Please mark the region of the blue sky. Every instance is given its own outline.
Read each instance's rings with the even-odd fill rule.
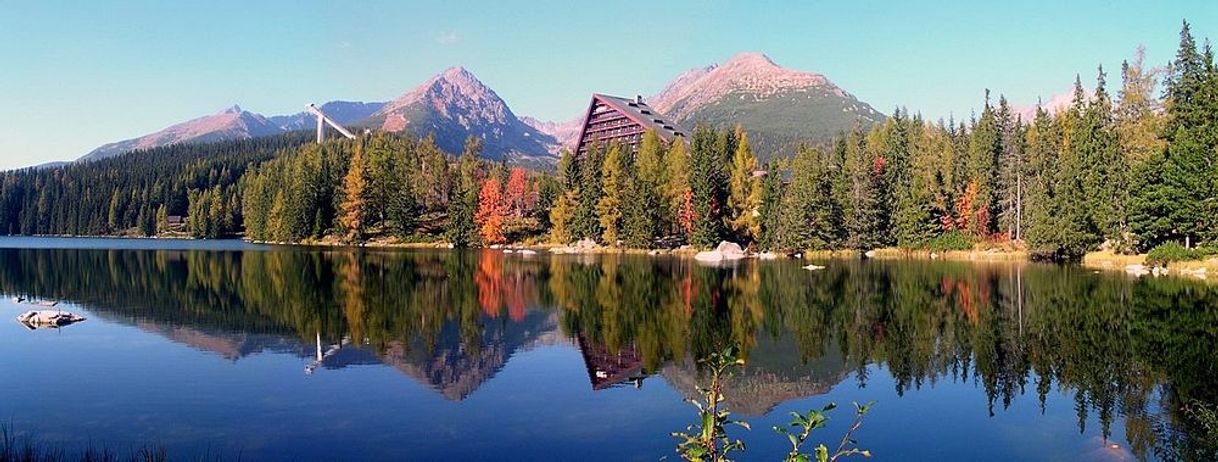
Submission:
[[[463,65],[498,92],[517,114],[560,120],[575,118],[593,91],[627,95],[656,93],[672,76],[689,68],[723,61],[739,51],[763,51],[782,66],[818,72],[885,113],[900,105],[933,118],[968,115],[980,105],[985,87],[1023,104],[1067,90],[1077,72],[1090,84],[1100,63],[1109,69],[1109,84],[1119,82],[1119,64],[1143,44],[1150,64],[1165,64],[1174,53],[1181,21],[1187,17],[1197,38],[1218,38],[1218,1],[893,2],[727,1],[603,2],[580,4],[560,1],[415,2],[397,1],[0,1],[0,169],[78,157],[98,145],[158,130],[172,123],[215,112],[233,104],[267,115],[298,112],[310,101],[391,99],[449,66]]]

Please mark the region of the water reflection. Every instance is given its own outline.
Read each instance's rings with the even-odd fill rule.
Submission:
[[[681,260],[634,257],[529,257],[483,252],[108,250],[0,249],[0,289],[8,296],[64,300],[80,304],[110,321],[122,322],[233,361],[264,351],[298,354],[308,373],[374,363],[387,365],[457,402],[468,398],[501,371],[514,354],[541,345],[572,343],[582,354],[591,390],[640,386],[661,379],[686,396],[693,396],[699,376],[694,360],[736,342],[749,364],[726,385],[731,409],[745,416],[762,416],[782,402],[823,393],[849,377],[865,388],[872,365],[881,364],[891,376],[898,395],[947,380],[973,384],[984,391],[987,411],[994,415],[1021,398],[1044,401],[1055,390],[1074,396],[1079,432],[1093,416],[1106,440],[1115,419],[1124,418],[1124,436],[1138,457],[1209,458],[1216,454],[1213,441],[1184,409],[1193,403],[1218,404],[1218,289],[1176,279],[1141,279],[1037,265],[940,263],[833,262],[824,271],[808,272],[792,262],[750,262],[731,268],[706,268]]]

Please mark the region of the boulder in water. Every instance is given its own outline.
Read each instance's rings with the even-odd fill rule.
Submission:
[[[86,318],[72,313],[55,310],[38,310],[36,311],[29,311],[18,316],[17,321],[32,329],[44,327],[58,328],[86,320]]]
[[[739,260],[747,257],[746,253],[738,244],[727,241],[722,241],[715,250],[699,252],[695,255],[695,259],[699,261],[710,262],[717,262],[727,260]]]

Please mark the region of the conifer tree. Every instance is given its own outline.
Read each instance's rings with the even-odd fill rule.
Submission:
[[[1056,176],[1059,154],[1062,142],[1059,124],[1039,104],[1035,116],[1025,135],[1028,163],[1027,169],[1028,189],[1026,208],[1029,212],[1027,222],[1026,243],[1035,256],[1049,256],[1055,253],[1056,229],[1055,215],[1058,202],[1056,198]]]
[[[967,173],[968,182],[974,184],[977,189],[976,199],[973,203],[973,210],[957,211],[957,215],[967,215],[971,217],[969,231],[974,235],[980,237],[987,236],[993,232],[995,215],[998,211],[997,202],[997,164],[998,158],[1003,149],[999,123],[994,109],[990,103],[989,91],[986,90],[985,103],[981,116],[975,120],[969,135]]]
[[[1126,234],[1126,194],[1127,189],[1125,155],[1120,152],[1111,103],[1106,92],[1104,71],[1101,66],[1098,71],[1097,84],[1094,94],[1082,115],[1077,135],[1071,145],[1077,149],[1083,188],[1081,197],[1086,203],[1090,225],[1101,236],[1117,243],[1119,249],[1128,249],[1130,244],[1121,244]]]
[[[727,181],[724,168],[725,162],[728,157],[722,150],[730,145],[734,146],[734,142],[727,140],[728,134],[718,134],[707,126],[700,126],[694,130],[691,141],[689,184],[692,195],[692,204],[696,213],[690,243],[695,247],[706,248],[715,247],[724,236],[724,213],[727,191]]]
[[[1132,62],[1126,61],[1122,63],[1122,85],[1116,110],[1116,120],[1120,149],[1126,156],[1125,164],[1135,167],[1148,160],[1153,155],[1162,151],[1166,146],[1165,140],[1159,137],[1163,128],[1162,105],[1153,93],[1159,72],[1155,69],[1146,69],[1144,63],[1144,47],[1138,46]]]
[[[598,222],[602,231],[601,240],[604,244],[612,246],[617,244],[620,237],[621,229],[623,199],[627,181],[625,165],[625,155],[622,146],[613,143],[608,149],[603,161],[600,190],[601,194],[595,208]]]
[[[820,150],[801,147],[791,162],[791,182],[786,189],[787,193],[782,199],[773,244],[777,249],[795,251],[828,249],[840,239],[841,215],[834,199],[833,177],[830,173],[831,163]]]
[[[757,240],[758,246],[762,249],[772,250],[776,249],[777,240],[776,236],[780,228],[781,220],[783,191],[782,182],[783,169],[779,162],[771,162],[765,166],[765,174],[762,178],[761,193],[761,200],[758,208],[759,214],[760,233]]]
[[[369,209],[367,208],[368,182],[364,156],[364,143],[361,139],[356,145],[343,181],[343,200],[340,206],[339,226],[345,233],[345,239],[349,242],[360,242],[366,237],[368,222],[368,215]]]
[[[732,158],[729,187],[728,203],[730,215],[728,219],[729,225],[735,238],[743,243],[757,240],[760,234],[760,225],[758,217],[761,198],[761,179],[753,175],[757,168],[757,160],[750,147],[747,135],[740,126],[737,126],[735,134],[737,142]]]
[[[675,140],[670,146],[665,156],[667,168],[666,175],[668,183],[665,189],[664,199],[668,209],[666,222],[671,225],[670,232],[680,237],[684,240],[688,240],[692,234],[695,215],[692,200],[692,191],[690,190],[689,165],[690,158],[686,149],[686,142],[682,140]]]
[[[549,212],[550,230],[550,241],[559,244],[567,244],[573,241],[573,237],[571,230],[572,218],[574,211],[577,206],[578,196],[577,191],[566,191],[559,196],[554,203]]]
[[[1191,245],[1203,239],[1212,241],[1218,238],[1218,196],[1218,133],[1218,82],[1211,52],[1200,53],[1191,34],[1189,23],[1185,22],[1180,33],[1180,43],[1176,57],[1169,68],[1165,81],[1166,106],[1165,137],[1168,147],[1162,155],[1153,155],[1139,173],[1137,193],[1133,199],[1132,228],[1137,235],[1144,250],[1169,240]]]
[[[603,169],[603,160],[605,156],[605,147],[597,143],[588,148],[584,154],[578,158],[579,187],[577,189],[579,197],[572,217],[570,229],[575,239],[597,239],[601,237],[602,231],[597,212],[597,205],[601,200],[602,186],[601,181]]]
[[[156,227],[155,230],[158,234],[166,232],[168,225],[168,210],[165,204],[163,203],[158,206],[155,218]]]
[[[450,197],[448,212],[448,224],[445,232],[446,238],[452,246],[460,248],[475,246],[479,244],[478,230],[474,220],[474,216],[480,194],[480,163],[478,157],[482,147],[482,139],[471,136],[466,140],[463,152],[458,162],[458,178],[454,183]]]

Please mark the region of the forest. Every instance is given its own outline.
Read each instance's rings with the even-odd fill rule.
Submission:
[[[1072,260],[1099,248],[1124,253],[1144,252],[1162,244],[1213,245],[1218,236],[1218,75],[1210,45],[1198,46],[1185,22],[1175,57],[1164,69],[1144,64],[1141,49],[1120,68],[1120,85],[1109,85],[1108,71],[1099,67],[1091,92],[1076,75],[1073,102],[1066,108],[1039,108],[1032,120],[1023,120],[1002,95],[994,101],[987,90],[982,111],[966,121],[930,121],[902,107],[873,127],[859,126],[826,145],[803,145],[786,158],[760,166],[745,131],[698,126],[685,141],[666,144],[652,132],[636,147],[606,144],[578,157],[563,151],[555,172],[530,171],[479,157],[481,141],[472,137],[456,158],[438,148],[433,139],[383,133],[313,145],[303,133],[244,141],[167,147],[56,169],[28,169],[4,173],[0,189],[0,232],[29,235],[156,235],[169,215],[186,216],[189,234],[204,238],[235,236],[267,242],[446,242],[458,247],[514,243],[566,243],[589,238],[603,245],[636,248],[711,247],[726,238],[760,250],[781,252],[892,247],[940,250],[972,248],[976,244],[1025,248],[1037,259]]]

